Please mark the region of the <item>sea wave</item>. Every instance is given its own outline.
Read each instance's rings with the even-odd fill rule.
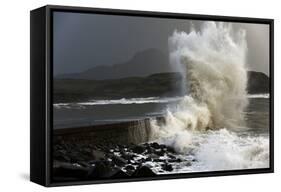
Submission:
[[[270,94],[268,93],[264,94],[251,94],[246,96],[251,99],[252,98],[270,98]]]
[[[157,97],[135,98],[124,98],[120,99],[104,100],[91,100],[86,102],[68,103],[56,103],[52,105],[56,108],[70,108],[90,106],[99,105],[115,105],[120,104],[124,105],[135,104],[140,104],[159,103],[168,103],[180,101],[184,98],[179,96],[177,97],[163,97],[165,98]],[[247,95],[247,98],[268,98],[271,96],[268,94],[251,94]]]
[[[123,105],[134,104],[140,104],[159,103],[169,103],[179,101],[183,98],[181,97],[162,97],[164,98],[158,97],[148,97],[144,98],[124,98],[120,99],[104,100],[91,100],[86,102],[70,103],[58,103],[54,104],[54,107],[59,108],[64,108],[77,107],[81,106],[81,107],[85,106],[104,105],[115,105],[119,104]]]
[[[175,147],[175,149],[181,151],[177,158],[183,159],[182,163],[173,164],[173,173],[180,173],[204,171],[236,170],[242,169],[261,168],[269,168],[269,136],[248,136],[242,137],[237,135],[237,133],[224,129],[219,129],[221,130],[208,131],[204,133],[200,132],[196,132],[184,131],[179,134],[163,139],[162,137],[156,142]],[[166,172],[161,174],[168,173]],[[155,169],[156,173],[157,169]]]
[[[190,33],[180,32],[177,31],[169,38],[170,56],[173,65],[181,67],[183,75],[186,80],[186,89],[188,93],[173,109],[169,108],[164,116],[165,121],[160,123],[153,119],[151,122],[152,132],[151,137],[156,141],[172,147],[177,152],[186,156],[192,156],[192,161],[185,171],[210,171],[239,169],[262,168],[269,167],[269,139],[264,137],[247,135],[249,137],[242,137],[231,130],[238,128],[244,132],[248,127],[243,127],[244,121],[244,112],[248,105],[250,98],[267,98],[270,96],[265,94],[251,95],[247,95],[247,70],[246,66],[247,44],[245,31],[241,30],[235,33],[230,25],[226,25],[222,23],[206,22],[199,33],[192,29]]]

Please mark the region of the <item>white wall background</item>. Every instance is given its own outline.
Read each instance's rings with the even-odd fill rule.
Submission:
[[[1,90],[0,95],[0,180],[0,191],[51,191],[62,191],[66,192],[71,191],[132,191],[136,192],[151,191],[214,191],[218,192],[223,191],[234,192],[241,191],[263,191],[280,190],[281,172],[280,154],[281,138],[280,132],[281,120],[280,116],[281,112],[281,90],[278,88],[281,81],[281,65],[280,51],[281,17],[279,1],[275,0],[257,0],[253,1],[237,0],[225,1],[227,0],[174,0],[170,1],[158,0],[93,0],[89,1],[83,0],[78,1],[76,0],[28,0],[24,1],[6,0],[2,0],[0,7],[0,85]],[[112,8],[156,11],[177,12],[188,13],[222,15],[273,18],[275,19],[275,174],[268,174],[204,178],[171,180],[114,184],[108,184],[81,186],[62,187],[49,189],[32,183],[28,181],[29,177],[29,10],[45,5],[46,4],[52,4]]]

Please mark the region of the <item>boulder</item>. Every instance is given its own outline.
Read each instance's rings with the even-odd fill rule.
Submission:
[[[65,150],[61,149],[62,150],[55,150],[54,153],[54,159],[60,161],[66,162],[70,162],[71,160],[69,156],[67,156],[67,152]]]
[[[158,143],[154,142],[149,145],[155,149],[159,149],[160,147],[160,145]]]
[[[163,163],[165,164],[161,165],[162,169],[166,171],[172,171],[173,169],[172,165],[167,163]]]
[[[121,153],[121,157],[126,160],[129,160],[127,161],[134,159],[132,158],[136,157],[136,155],[128,153]]]
[[[127,164],[127,160],[126,160],[121,157],[114,155],[112,155],[111,158],[114,164],[116,164],[118,166],[123,166]]]
[[[124,178],[128,178],[130,175],[121,170],[122,169],[117,168],[113,170],[111,174],[113,174],[109,177],[112,178],[116,178],[120,179]]]
[[[173,163],[179,163],[183,161],[179,158],[174,158],[172,159],[168,159],[168,162]]]
[[[134,171],[135,169],[135,167],[131,165],[128,165],[124,168],[128,171]]]
[[[159,156],[164,156],[165,152],[165,151],[161,149],[158,149],[154,151],[155,154]]]
[[[156,176],[156,172],[155,174],[148,166],[140,166],[133,174],[132,176],[139,177],[151,177]]]
[[[145,147],[139,145],[134,147],[133,146],[132,151],[135,153],[140,154],[144,152],[145,151]]]
[[[92,150],[92,154],[93,160],[102,160],[106,157],[105,156],[104,152],[103,152],[99,150]]]
[[[166,148],[167,152],[174,153],[176,153],[174,149],[172,147],[166,146]]]

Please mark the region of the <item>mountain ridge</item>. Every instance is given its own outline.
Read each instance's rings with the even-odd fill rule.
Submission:
[[[148,97],[168,97],[181,96],[184,94],[182,90],[182,75],[177,72],[171,72],[167,73],[157,73],[153,74],[143,77],[129,77],[117,79],[97,80],[75,79],[54,79],[54,103],[63,102],[68,102],[85,101],[93,99],[118,99],[125,98]],[[247,90],[249,94],[269,93],[269,77],[264,74],[260,72],[248,71],[248,81]]]
[[[132,58],[125,62],[119,63],[112,65],[99,65],[94,67],[78,73],[62,74],[55,77],[57,79],[82,79],[97,80],[114,79],[118,79],[133,76],[143,77],[152,74],[157,73],[173,72],[172,66],[170,66],[168,56],[164,54],[164,53],[157,49],[152,48],[141,51],[137,52]]]

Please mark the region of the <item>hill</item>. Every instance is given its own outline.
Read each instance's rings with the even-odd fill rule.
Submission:
[[[116,99],[125,98],[148,97],[154,97],[161,96],[170,97],[175,96],[180,94],[181,87],[182,77],[179,73],[163,73],[159,74],[155,74],[144,77],[130,77],[118,79],[100,80],[71,79],[54,79],[54,103],[63,102],[83,101],[91,99]]]
[[[117,63],[113,65],[108,65],[96,66],[94,67],[79,73],[66,74],[62,74],[55,77],[57,79],[79,79],[96,80],[115,79],[119,79],[129,77],[143,77],[151,74],[158,73],[173,72],[173,71],[169,63],[168,55],[163,54],[162,52],[156,49],[149,49],[142,51],[138,52],[130,59],[126,62],[122,63]]]
[[[161,97],[159,96],[168,97],[179,96],[183,94],[182,89],[182,77],[180,73],[158,73],[143,77],[129,77],[117,79],[98,80],[76,79],[54,79],[54,103],[63,102],[71,102],[84,101],[92,99],[118,99],[125,98],[148,97]],[[247,90],[249,94],[265,93],[269,93],[269,78],[264,74],[260,72],[248,71],[248,86]]]

